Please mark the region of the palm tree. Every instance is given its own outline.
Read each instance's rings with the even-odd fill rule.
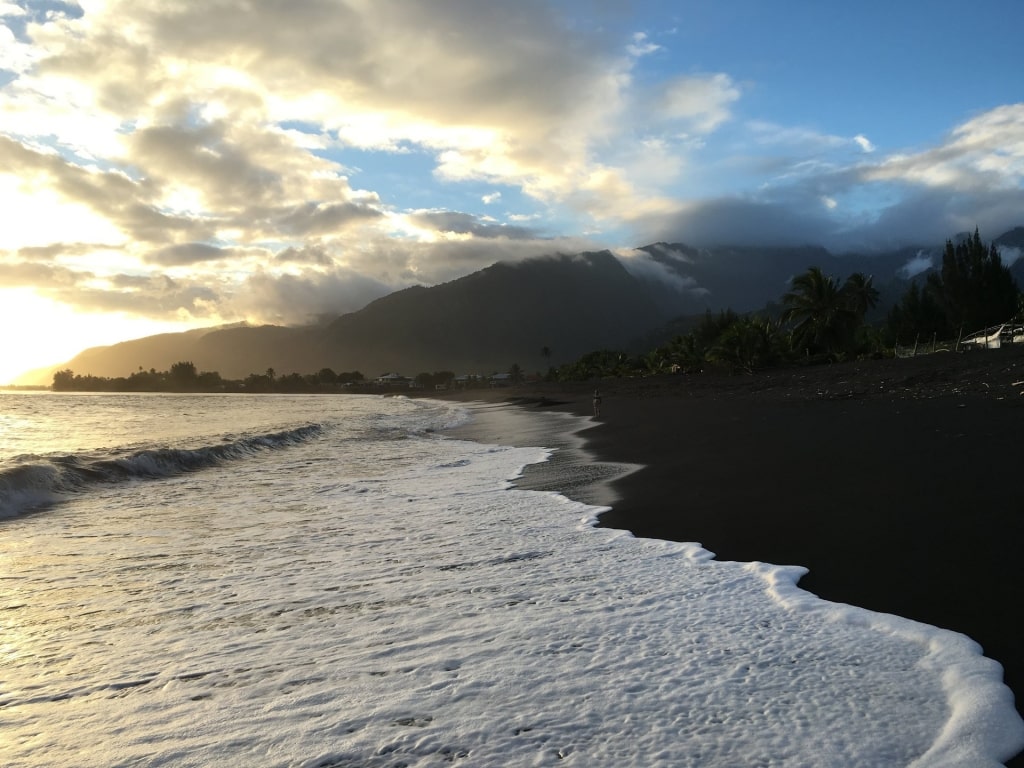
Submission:
[[[741,318],[731,324],[718,338],[715,345],[708,351],[707,356],[710,361],[728,364],[736,371],[750,373],[773,364],[782,356],[779,326],[773,321],[756,316]]]
[[[785,322],[794,322],[793,333],[795,347],[809,351],[823,350],[831,354],[836,351],[842,335],[846,302],[836,281],[823,273],[819,267],[810,267],[807,271],[793,278],[791,282],[791,290],[782,297],[784,308],[781,319]]]
[[[858,272],[850,275],[845,282],[840,292],[844,297],[848,310],[854,314],[859,322],[863,322],[864,318],[869,310],[875,307],[879,298],[879,292],[873,285],[873,277]]]

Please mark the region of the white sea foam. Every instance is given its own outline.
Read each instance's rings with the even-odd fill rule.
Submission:
[[[316,402],[323,433],[315,439],[170,479],[93,488],[63,506],[6,521],[0,529],[2,679],[0,763],[10,766],[442,766],[574,765],[587,766],[994,766],[1024,744],[1024,729],[996,665],[962,635],[817,599],[794,586],[800,569],[716,561],[698,546],[632,538],[628,533],[591,527],[596,510],[549,492],[510,490],[508,481],[547,450],[491,446],[445,438],[430,431],[459,417],[450,407],[405,400],[341,399]],[[306,413],[295,401],[277,401],[276,416]]]

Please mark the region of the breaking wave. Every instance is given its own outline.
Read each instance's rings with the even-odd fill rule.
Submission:
[[[160,479],[217,466],[226,462],[243,459],[263,451],[281,449],[313,438],[324,432],[321,424],[310,424],[292,429],[266,434],[227,439],[222,443],[194,448],[157,447],[139,450],[112,458],[99,458],[77,455],[42,457],[30,456],[20,457],[19,464],[0,470],[0,518],[9,517],[28,510],[57,503],[65,496],[87,490],[90,486],[136,480]]]

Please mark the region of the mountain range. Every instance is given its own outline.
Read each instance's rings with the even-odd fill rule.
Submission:
[[[418,286],[396,291],[358,310],[321,324],[298,327],[235,325],[158,335],[85,350],[67,363],[22,379],[20,383],[50,383],[54,369],[71,368],[75,373],[109,377],[125,376],[140,369],[168,370],[175,362],[189,360],[201,371],[218,371],[224,378],[237,379],[272,368],[278,373],[359,370],[369,378],[391,371],[412,375],[425,371],[449,370],[458,373],[490,373],[507,370],[515,363],[528,372],[567,362],[595,349],[646,351],[685,324],[680,318],[696,318],[708,310],[754,311],[780,299],[792,277],[814,265],[841,279],[856,271],[872,275],[882,297],[874,313],[881,318],[906,289],[908,282],[941,265],[942,246],[907,248],[871,255],[834,255],[820,247],[730,247],[699,249],[678,243],[654,243],[621,257],[605,251],[543,257],[512,263],[498,263],[458,279],[430,287]],[[1020,286],[1024,284],[1024,227],[1018,227],[994,239]]]

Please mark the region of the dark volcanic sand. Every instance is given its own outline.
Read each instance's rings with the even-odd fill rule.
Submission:
[[[1018,710],[1024,712],[1024,653],[1018,608],[1024,576],[1024,347],[770,371],[748,376],[706,374],[600,381],[603,404],[599,426],[584,432],[588,448],[604,461],[640,463],[644,468],[613,483],[619,497],[600,524],[629,530],[637,536],[699,542],[721,559],[801,565],[809,569],[800,586],[824,598],[910,618],[967,634],[1004,667],[1004,679],[1016,695]],[[466,399],[512,399],[527,408],[554,408],[589,414],[591,385],[525,385],[514,389],[464,393]],[[1024,765],[1021,757],[1008,765]]]

